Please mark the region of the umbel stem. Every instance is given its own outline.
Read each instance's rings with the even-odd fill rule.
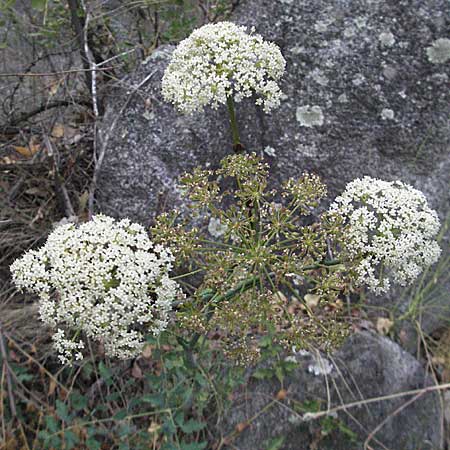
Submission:
[[[232,133],[233,141],[233,149],[235,153],[240,153],[244,150],[244,146],[241,144],[239,134],[234,106],[234,102],[232,96],[227,96],[227,105]]]

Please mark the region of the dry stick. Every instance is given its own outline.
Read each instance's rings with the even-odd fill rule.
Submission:
[[[306,413],[301,417],[304,422],[317,419],[328,415],[332,413],[337,412],[351,408],[368,404],[397,398],[405,396],[408,396],[443,390],[450,389],[450,382],[445,384],[431,386],[420,389],[411,390],[383,396],[370,398],[364,400],[352,402],[347,404],[336,407],[326,411],[322,411],[314,413]]]
[[[419,398],[424,394],[424,392],[420,392],[412,398],[407,401],[398,408],[392,413],[387,416],[369,435],[365,441],[364,444],[364,450],[374,450],[369,445],[370,441],[374,438],[375,434],[379,432],[384,425],[392,418],[394,417],[404,409],[415,401]]]
[[[336,362],[331,355],[328,355],[332,362],[336,371],[337,371],[344,385],[347,390],[352,396],[356,398],[355,394],[351,389],[348,383],[339,367]],[[363,425],[353,414],[346,410],[344,411],[351,420],[355,423],[365,432],[368,430]],[[348,374],[356,389],[360,397],[363,399],[363,395],[356,381],[350,371]],[[333,384],[336,392],[339,398],[341,404],[344,405],[344,401],[339,389],[335,380],[333,378]],[[375,438],[373,440],[385,450],[389,450],[384,444]],[[371,417],[373,417],[369,407],[366,406],[366,410]]]
[[[84,0],[81,0],[81,4],[84,12],[83,42],[84,53],[87,59],[91,73],[91,83],[90,87],[93,104],[93,108],[95,119],[97,119],[99,115],[99,112],[97,100],[97,82],[96,73],[97,67],[92,55],[88,42],[88,30],[90,15],[86,7]]]
[[[45,368],[42,364],[29,353],[22,348],[8,332],[2,332],[9,340],[14,347],[22,354],[39,367],[40,371],[47,375],[50,379],[54,381],[57,386],[62,390],[67,391],[67,388],[57,380],[50,371]]]
[[[73,217],[76,215],[73,207],[66,187],[63,181],[63,179],[60,173],[59,166],[52,144],[48,136],[44,134],[44,142],[47,148],[48,154],[52,157],[54,165],[55,175],[55,185],[57,193],[59,193],[63,203],[66,216],[69,217]]]
[[[85,51],[84,41],[83,36],[83,19],[79,17],[78,13],[79,11],[79,5],[78,0],[68,0],[68,4],[71,16],[71,20],[72,26],[75,32],[81,58],[86,78],[86,83],[89,90],[91,91],[92,83],[91,79],[92,77],[92,68],[89,63],[89,58]]]
[[[5,417],[4,408],[4,404],[3,400],[0,404],[1,418],[1,425],[3,441],[6,442],[6,434]],[[6,369],[5,365],[2,365],[2,373],[0,383],[0,398],[3,399],[4,397],[4,392],[3,388],[6,375]]]
[[[3,77],[42,77],[49,76],[60,75],[84,72],[92,72],[92,70],[99,71],[106,71],[111,70],[117,68],[117,66],[112,66],[110,67],[106,67],[102,68],[96,67],[95,69],[89,68],[83,69],[85,68],[71,69],[66,70],[51,72],[38,72],[16,73],[0,73],[0,78]],[[114,58],[110,58],[108,61],[112,60]]]
[[[17,413],[15,401],[13,392],[12,387],[11,373],[11,369],[8,362],[8,357],[6,349],[4,339],[2,325],[0,321],[0,351],[2,356],[3,364],[6,368],[6,372],[7,386],[8,395],[11,411],[13,418],[17,417]]]
[[[127,99],[122,107],[119,112],[114,119],[103,140],[100,144],[100,152],[95,165],[94,172],[91,185],[89,190],[88,209],[88,215],[90,220],[93,216],[94,198],[95,192],[98,180],[100,170],[105,154],[106,148],[108,144],[112,132],[115,128],[117,123],[119,119],[122,115],[129,103],[131,99],[134,95],[143,85],[147,83],[150,79],[156,72],[155,70],[142,80],[134,89],[129,95]]]
[[[421,339],[428,363],[430,366],[430,368],[435,385],[439,385],[438,380],[432,364],[432,358],[429,352],[427,342],[425,341],[425,337],[419,321],[417,320],[415,324],[419,335]],[[444,414],[445,408],[444,401],[441,395],[439,395],[439,401],[441,409],[440,426],[441,435],[440,444],[440,448],[444,448],[445,428],[445,418]]]
[[[79,105],[91,107],[92,103],[88,101],[81,99],[75,99],[73,100],[58,100],[51,102],[42,104],[36,108],[31,111],[24,113],[16,117],[9,120],[5,127],[0,127],[0,130],[3,131],[3,128],[13,128],[18,124],[29,119],[34,116],[46,111],[50,109],[65,106],[74,106]]]

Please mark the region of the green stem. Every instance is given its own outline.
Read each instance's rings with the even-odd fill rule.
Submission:
[[[321,268],[326,268],[336,266],[341,264],[342,263],[339,259],[336,259],[332,260],[326,260],[316,264],[308,265],[310,266],[305,266],[301,268],[302,271],[309,270],[315,270]]]
[[[223,301],[229,300],[239,294],[243,293],[253,286],[254,286],[256,281],[260,280],[261,276],[253,276],[237,284],[235,288],[231,289],[222,295],[218,295],[213,289],[208,289],[204,291],[200,294],[203,302],[210,302],[214,304],[218,304]],[[193,350],[198,341],[201,336],[199,333],[194,333],[190,341],[185,346],[187,352],[188,360],[194,364],[193,355]],[[207,320],[209,321],[212,315],[213,311],[208,307],[207,314]],[[275,275],[271,273],[267,275],[270,279]]]
[[[239,153],[243,151],[243,146],[240,141],[239,133],[237,123],[235,111],[233,98],[229,95],[227,98],[227,106],[229,115],[232,134],[233,140],[233,149],[235,153]]]

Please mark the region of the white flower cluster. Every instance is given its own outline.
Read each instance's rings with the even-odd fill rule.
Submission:
[[[378,294],[385,292],[390,288],[390,283],[393,281],[403,286],[411,282],[419,276],[423,269],[437,261],[441,251],[435,239],[441,225],[436,212],[430,209],[423,193],[400,181],[388,182],[366,176],[349,183],[341,196],[337,197],[330,208],[330,212],[340,215],[349,226],[348,238],[344,244],[352,257],[361,258],[356,270],[358,275],[358,283],[368,285],[369,289]]]
[[[203,108],[210,103],[215,109],[220,104],[225,104],[228,97],[233,97],[236,102],[256,94],[256,105],[263,105],[264,111],[268,112],[279,105],[282,94],[277,82],[284,72],[286,63],[278,47],[273,43],[264,41],[260,35],[247,33],[247,28],[228,22],[221,22],[216,24],[208,24],[196,30],[175,49],[172,60],[166,69],[162,82],[162,92],[165,99],[173,104],[181,111],[188,114]]]
[[[91,221],[78,226],[71,224],[61,225],[50,234],[45,245],[37,251],[31,250],[13,263],[11,269],[14,281],[18,287],[27,289],[40,295],[40,315],[42,320],[56,330],[53,339],[61,361],[66,363],[83,357],[81,351],[84,347],[81,333],[104,344],[105,353],[111,357],[126,358],[136,356],[144,346],[143,330],[157,334],[166,328],[173,300],[180,294],[177,283],[168,277],[173,259],[171,252],[160,245],[153,245],[144,228],[125,219],[118,222],[108,216],[98,215]]]

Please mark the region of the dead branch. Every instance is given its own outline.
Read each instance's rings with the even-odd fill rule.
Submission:
[[[93,103],[84,99],[72,99],[70,100],[56,100],[51,102],[45,103],[34,109],[28,112],[23,113],[15,118],[10,119],[8,123],[4,126],[7,128],[10,127],[14,127],[20,123],[25,121],[33,117],[50,109],[67,106],[79,105],[91,108]]]
[[[49,76],[69,74],[84,72],[89,71],[89,72],[96,71],[106,71],[111,70],[117,68],[117,66],[109,66],[111,67],[98,68],[98,67],[91,69],[92,68],[86,69],[81,68],[64,70],[60,71],[48,72],[36,72],[14,73],[0,73],[0,77],[38,77]]]
[[[44,142],[46,146],[48,154],[52,157],[54,169],[54,179],[56,195],[64,210],[66,217],[72,217],[76,215],[73,207],[66,187],[62,177],[60,173],[59,162],[52,144],[48,136],[44,134]]]
[[[4,340],[3,329],[0,321],[0,352],[2,357],[3,365],[5,366],[6,370],[7,389],[8,395],[11,411],[11,413],[14,418],[17,417],[16,403],[15,402],[12,386],[11,374],[12,370],[10,366],[8,361],[8,357]]]

